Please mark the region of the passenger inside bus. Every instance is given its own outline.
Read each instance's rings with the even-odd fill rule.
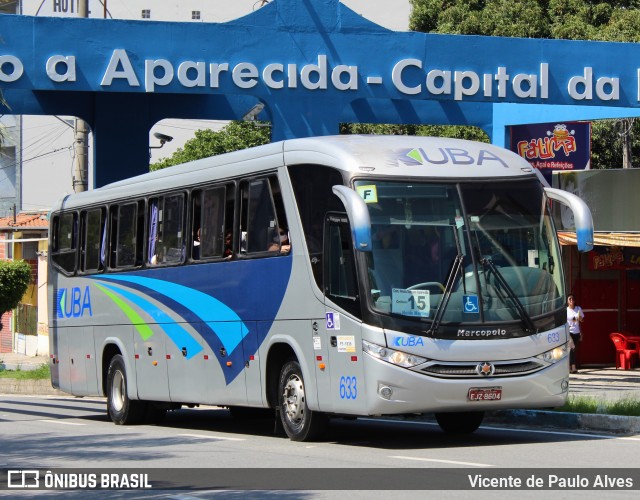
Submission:
[[[231,260],[233,256],[233,248],[232,246],[233,242],[232,231],[229,230],[225,233],[223,258],[226,260]]]
[[[196,260],[200,259],[200,228],[198,228],[195,235],[193,242],[192,258]]]
[[[268,251],[280,251],[280,253],[285,255],[290,252],[291,248],[288,231],[286,227],[280,227],[277,234],[273,238],[268,248]]]

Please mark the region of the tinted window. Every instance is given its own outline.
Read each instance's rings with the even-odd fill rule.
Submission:
[[[184,194],[180,193],[150,199],[148,214],[148,262],[152,264],[174,264],[182,262],[184,257],[184,213],[185,199]]]
[[[349,223],[345,215],[331,214],[327,216],[325,228],[325,295],[335,303],[356,316],[360,315],[359,299],[355,259]]]
[[[106,229],[103,209],[98,208],[91,210],[82,213],[82,226],[81,231],[82,235],[81,262],[81,270],[85,272],[97,271],[102,269],[104,264],[104,247],[106,235]]]
[[[52,247],[52,259],[54,263],[67,273],[75,273],[77,241],[77,213],[65,213],[54,217],[53,222]]]
[[[344,208],[338,198],[332,191],[333,185],[343,185],[342,175],[335,169],[320,165],[294,165],[289,167],[289,172],[309,254],[317,286],[322,289],[322,265],[323,237],[322,230],[326,213],[332,211],[343,211]]]
[[[243,185],[243,201],[241,227],[241,252],[246,253],[274,252],[280,250],[278,222],[269,181],[267,178],[246,181]]]
[[[136,262],[136,227],[137,205],[133,203],[119,207],[117,219],[116,244],[116,267],[123,267],[134,266]]]

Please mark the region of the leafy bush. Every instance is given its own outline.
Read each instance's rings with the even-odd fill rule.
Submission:
[[[15,308],[19,303],[27,289],[31,279],[31,268],[28,263],[22,260],[16,261],[0,261],[0,320],[3,314]],[[0,329],[2,329],[2,323],[0,322]]]

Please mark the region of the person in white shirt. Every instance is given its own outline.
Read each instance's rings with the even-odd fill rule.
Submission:
[[[572,347],[570,351],[570,373],[578,373],[576,366],[576,354],[578,346],[582,339],[581,323],[584,321],[584,313],[581,307],[576,305],[575,295],[571,294],[567,298],[567,322],[572,343]]]

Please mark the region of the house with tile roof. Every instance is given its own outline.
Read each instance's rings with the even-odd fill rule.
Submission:
[[[30,212],[28,213],[18,213],[12,216],[0,218],[0,260],[25,260],[31,266],[33,279],[18,307],[13,312],[2,315],[2,330],[0,330],[0,352],[20,352],[31,355],[48,355],[47,296],[47,246],[49,222],[47,212]]]

